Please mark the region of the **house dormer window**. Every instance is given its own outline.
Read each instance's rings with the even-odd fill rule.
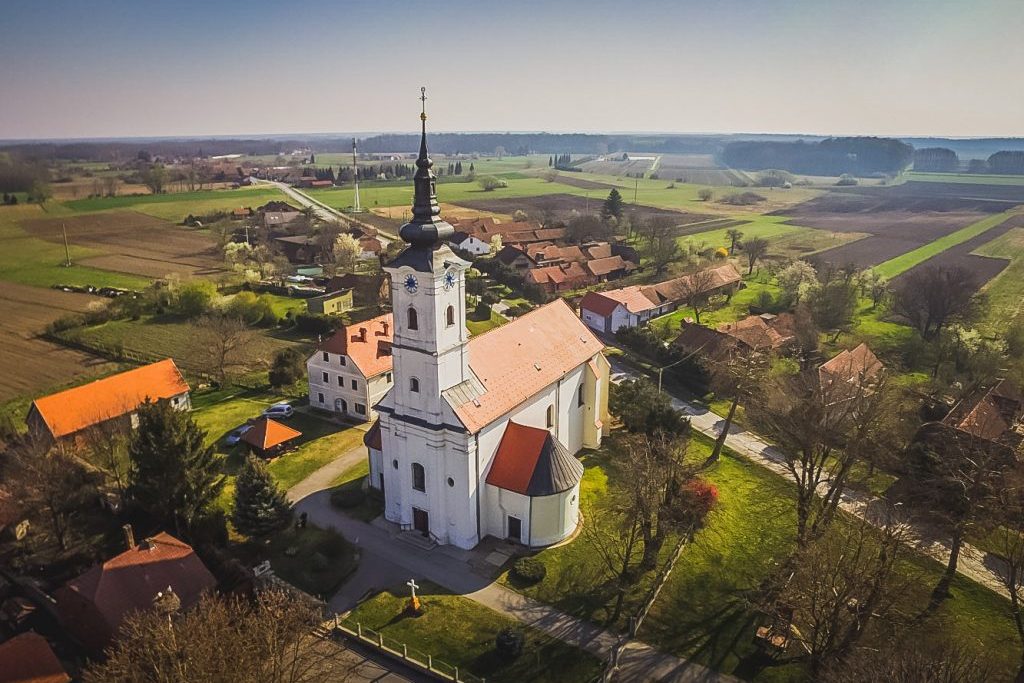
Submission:
[[[407,328],[410,330],[418,330],[418,316],[416,311],[414,308],[410,307],[407,312],[407,322],[408,320]]]
[[[450,327],[455,325],[455,311],[453,306],[449,305],[446,310],[446,326]]]

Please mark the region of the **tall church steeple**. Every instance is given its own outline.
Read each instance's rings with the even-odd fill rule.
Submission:
[[[414,176],[414,200],[412,210],[412,220],[401,227],[399,233],[402,239],[411,245],[421,247],[430,247],[442,242],[454,233],[454,228],[440,218],[440,209],[436,195],[436,177],[432,171],[433,161],[428,157],[426,137],[425,87],[422,87],[420,99],[422,104],[420,117],[421,121],[421,138],[419,152],[416,162],[417,171]]]

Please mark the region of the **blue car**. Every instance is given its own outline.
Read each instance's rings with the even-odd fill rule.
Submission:
[[[243,435],[253,427],[250,425],[243,425],[230,432],[225,439],[225,443],[230,446],[238,445]]]

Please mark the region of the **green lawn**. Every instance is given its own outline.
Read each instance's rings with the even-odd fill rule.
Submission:
[[[125,196],[83,199],[68,201],[63,204],[73,212],[88,212],[115,209],[130,209],[175,222],[181,222],[188,214],[199,215],[216,211],[226,211],[241,207],[256,207],[272,200],[287,201],[287,197],[275,188],[262,186],[233,190],[213,190],[152,195]]]
[[[948,249],[975,237],[1001,224],[1011,216],[1010,211],[988,217],[922,246],[873,267],[873,271],[886,278],[892,278]]]
[[[265,544],[257,544],[256,548],[250,550],[258,559],[269,559],[275,574],[289,583],[312,595],[328,600],[344,581],[356,568],[359,563],[355,547],[336,531],[322,529],[311,524],[304,529],[291,528],[275,535]]]
[[[986,285],[984,290],[988,296],[989,308],[985,326],[992,332],[1005,331],[1009,321],[1018,320],[1024,311],[1024,228],[1012,228],[996,239],[991,241],[972,252],[979,255],[1010,260],[1008,266]]]
[[[337,476],[330,484],[332,492],[339,490],[347,491],[362,490],[366,479],[369,473],[369,461],[364,457],[355,464]],[[371,521],[383,513],[383,499],[374,492],[367,492],[357,505],[341,508],[346,515],[367,522]]]
[[[762,581],[791,548],[795,531],[795,516],[790,483],[727,450],[721,460],[704,474],[719,490],[719,504],[706,525],[684,552],[639,635],[652,645],[693,659],[727,673],[739,673],[758,681],[801,681],[798,669],[752,669],[754,630],[761,623],[749,600]],[[954,596],[932,615],[910,625],[911,633],[923,638],[941,628],[970,651],[984,656],[1002,673],[1015,671],[1021,648],[1007,612],[1007,603],[999,596],[959,577],[954,583]],[[542,583],[519,590],[573,614],[602,623],[606,620],[613,595],[605,586],[606,575],[586,533],[569,544],[537,553],[549,571]],[[599,451],[584,457],[586,469],[581,488],[581,507],[586,523],[601,524],[606,493],[617,486],[621,476],[615,467],[616,438],[614,434]],[[900,605],[900,613],[909,619],[920,613],[941,570],[937,563],[908,551],[900,572],[910,584]],[[626,613],[636,609],[653,579],[647,575],[631,588],[626,600]],[[698,435],[690,445],[689,457],[702,461],[710,451],[710,441]],[[868,639],[885,637],[873,630]],[[513,586],[506,574],[501,580]]]
[[[765,282],[766,276],[760,275],[755,271],[754,275],[744,277],[745,287],[733,295],[725,305],[718,309],[702,311],[700,319],[703,325],[713,327],[726,322],[731,322],[748,317],[750,305],[757,303],[762,293],[766,292],[774,298],[778,296],[780,292],[778,286],[770,282]],[[660,325],[668,325],[671,330],[678,331],[681,321],[685,318],[695,318],[693,309],[688,307],[681,307],[676,310],[663,316],[653,319],[650,324],[655,326]],[[739,270],[745,273],[745,268]]]
[[[506,626],[519,627],[519,622],[428,582],[423,582],[418,594],[421,598],[422,615],[412,616],[404,613],[410,595],[405,587],[377,594],[358,606],[345,621],[353,628],[358,621],[364,629],[372,629],[384,635],[386,644],[400,651],[403,642],[415,658],[425,660],[427,655],[459,669],[490,681],[515,683],[536,682],[563,683],[592,681],[600,672],[600,662],[593,656],[577,648],[562,643],[534,628],[525,627],[526,645],[522,654],[511,662],[502,662],[495,650],[495,636]]]
[[[505,178],[508,187],[485,192],[477,182],[442,182],[437,185],[438,202],[453,203],[464,201],[536,196],[549,194],[564,193],[583,195],[584,190],[556,183],[549,183],[539,178],[529,177],[525,178]],[[370,208],[385,207],[398,207],[403,210],[411,207],[413,190],[411,182],[393,183],[377,184],[368,183],[360,185],[360,198],[363,206]],[[353,189],[348,187],[322,190],[307,190],[309,195],[330,206],[341,209],[351,206],[353,202]]]
[[[150,279],[80,265],[64,266],[65,252],[63,245],[30,236],[20,227],[20,221],[49,216],[58,210],[58,205],[51,202],[48,206],[49,212],[44,212],[36,205],[0,206],[0,236],[5,246],[0,252],[0,280],[41,287],[48,287],[56,284],[108,286],[140,290],[150,285]],[[73,262],[104,254],[98,250],[77,246],[71,246],[70,255]]]
[[[743,233],[743,239],[762,238],[769,242],[769,256],[789,259],[809,255],[866,237],[868,233],[840,233],[789,224],[789,218],[785,216],[755,216],[741,225],[733,226]],[[729,248],[730,242],[727,232],[730,228],[720,228],[681,236],[678,240],[681,246],[691,245],[701,248]],[[745,261],[742,250],[738,250],[735,255],[741,262]]]
[[[485,319],[478,317],[475,311],[470,311],[467,317],[466,325],[471,336],[473,336],[502,325],[508,322],[505,318],[491,310],[489,317]]]

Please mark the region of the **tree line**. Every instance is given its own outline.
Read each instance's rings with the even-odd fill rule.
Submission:
[[[819,142],[793,141],[740,141],[727,144],[722,151],[721,159],[727,166],[748,170],[780,169],[795,173],[836,176],[848,173],[859,175],[869,175],[877,173],[894,174],[906,168],[912,160],[913,146],[895,139],[872,137],[844,137],[826,139]]]

